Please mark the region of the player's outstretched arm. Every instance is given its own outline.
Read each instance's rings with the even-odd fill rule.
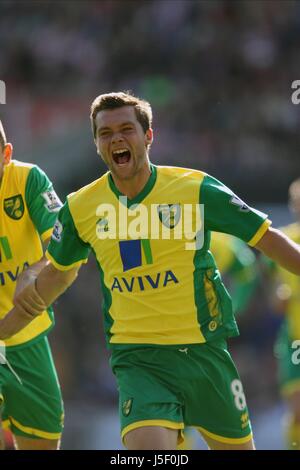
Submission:
[[[300,275],[300,245],[297,244],[290,239],[284,234],[280,230],[274,229],[270,227],[263,236],[260,240],[254,247],[258,249],[270,258],[287,270],[297,275]]]
[[[79,267],[64,271],[57,270],[52,264],[48,264],[39,274],[36,279],[17,295],[14,301],[15,306],[0,322],[0,339],[2,340],[12,336],[25,327],[40,314],[50,305],[73,283],[77,276]]]

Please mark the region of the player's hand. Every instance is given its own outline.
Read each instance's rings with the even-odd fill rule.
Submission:
[[[14,305],[20,310],[25,314],[23,315],[34,317],[40,315],[47,307],[44,301],[37,291],[35,286],[35,282],[32,282],[28,285],[18,294],[14,297]]]
[[[33,283],[34,283],[36,276],[31,273],[27,270],[22,273],[19,276],[17,280],[16,287],[14,295],[13,303],[15,301],[21,292],[29,285]]]
[[[47,263],[47,262],[46,258],[42,258],[41,260],[37,262],[30,266],[19,275],[17,280],[16,287],[14,295],[14,302],[17,297],[27,286],[35,281],[35,279],[42,269]]]

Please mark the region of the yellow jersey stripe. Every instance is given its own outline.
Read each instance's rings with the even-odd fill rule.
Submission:
[[[253,247],[256,245],[266,232],[272,223],[269,219],[268,219],[264,221],[264,222],[260,227],[256,233],[251,239],[247,244]]]
[[[41,238],[43,242],[49,238],[50,238],[53,230],[53,228],[49,228],[48,230],[44,232],[41,236]]]
[[[50,252],[46,251],[45,255],[48,260],[54,265],[54,267],[61,271],[66,271],[71,269],[77,266],[80,267],[82,263],[83,264],[87,263],[88,259],[78,261],[67,266],[57,263],[54,259],[49,253]]]

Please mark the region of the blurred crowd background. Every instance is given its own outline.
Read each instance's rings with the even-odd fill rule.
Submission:
[[[299,175],[300,107],[291,103],[292,81],[299,79],[300,3],[295,0],[212,0],[204,1],[188,0],[12,1],[1,0],[0,5],[0,79],[6,82],[6,105],[0,105],[0,115],[15,150],[15,158],[39,164],[48,174],[62,198],[101,175],[106,170],[96,153],[90,129],[89,112],[91,103],[98,94],[111,91],[128,90],[152,102],[155,138],[151,153],[153,163],[191,167],[204,170],[219,178],[249,203],[268,212],[277,226],[293,220],[287,208],[287,192],[290,182]],[[50,337],[66,403],[66,429],[63,442],[64,448],[121,448],[118,432],[116,385],[109,368],[102,330],[101,296],[95,262],[91,259],[74,285],[55,305],[57,326]],[[282,448],[281,419],[283,408],[277,391],[276,366],[272,349],[281,318],[273,314],[265,282],[260,282],[254,300],[239,321],[241,336],[229,343],[243,379],[259,448]]]

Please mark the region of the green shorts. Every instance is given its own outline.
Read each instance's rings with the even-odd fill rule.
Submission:
[[[119,392],[119,411],[122,433],[122,440],[128,431],[147,425],[168,427],[174,429],[183,430],[185,426],[191,426],[196,428],[204,435],[224,443],[241,444],[250,440],[252,435],[248,412],[241,382],[237,371],[230,355],[226,348],[226,342],[223,340],[218,342],[178,346],[159,347],[139,347],[113,351],[111,359],[112,368],[117,380]],[[182,430],[177,443],[182,443],[184,438]]]
[[[0,402],[2,396],[2,419],[4,427],[10,427],[11,431],[16,435],[33,438],[54,439],[59,439],[63,428],[63,405],[60,388],[47,337],[42,338],[27,346],[6,350],[7,364],[0,364]]]
[[[278,376],[281,393],[284,395],[288,395],[299,389],[300,391],[300,369],[299,356],[296,349],[292,347],[293,341],[290,337],[288,330],[288,325],[285,320],[282,326],[281,326],[278,338],[275,344],[274,353],[278,361]]]

